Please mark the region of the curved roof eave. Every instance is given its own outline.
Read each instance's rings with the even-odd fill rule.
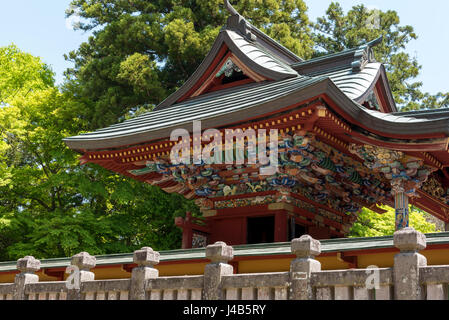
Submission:
[[[370,110],[358,104],[350,99],[330,80],[329,85],[326,91],[328,96],[350,117],[353,124],[361,124],[368,130],[381,133],[387,136],[398,136],[409,135],[414,137],[432,134],[443,134],[449,136],[449,118],[431,119],[420,119],[412,117],[401,116],[396,114],[384,113],[378,111]]]
[[[338,106],[339,110],[334,110],[351,123],[386,137],[395,137],[409,135],[415,138],[432,134],[440,134],[449,135],[449,118],[445,118],[433,120],[415,118],[383,113],[366,109],[349,98],[327,76],[313,79],[301,80],[288,80],[302,82],[301,86],[285,95],[281,95],[272,99],[266,99],[261,102],[225,110],[221,113],[216,113],[207,118],[201,118],[196,114],[197,119],[202,121],[203,128],[209,128],[220,127],[228,123],[232,123],[266,114],[321,95],[325,94]],[[171,126],[155,128],[142,127],[142,130],[120,135],[120,131],[104,137],[95,137],[95,133],[88,136],[80,136],[63,139],[70,148],[78,150],[100,150],[135,145],[162,138],[169,137],[172,131],[179,128],[191,128],[192,114],[189,118],[181,119]]]
[[[403,116],[408,116],[421,119],[449,119],[449,108],[445,108],[447,109],[438,109],[409,111],[403,112],[397,112],[393,113],[394,115]]]
[[[177,121],[173,125],[156,128],[154,126],[150,128],[143,126],[141,131],[136,130],[132,130],[133,132],[123,134],[120,130],[105,134],[101,137],[96,132],[64,139],[65,143],[71,148],[77,150],[93,150],[113,148],[117,148],[129,145],[133,145],[161,138],[170,137],[171,132],[176,129],[186,129],[191,128],[192,120],[201,120],[203,128],[213,128],[222,126],[226,124],[265,114],[293,104],[293,101],[303,101],[324,89],[327,78],[318,78],[314,79],[299,77],[295,79],[288,79],[283,81],[296,81],[300,83],[297,90],[293,86],[290,92],[296,92],[295,96],[285,93],[284,82],[277,89],[280,93],[275,96],[273,91],[269,90],[262,99],[260,98],[253,103],[249,102],[243,105],[240,97],[236,97],[236,105],[232,108],[225,108],[220,112],[215,111],[210,113],[210,116],[204,116],[200,115],[201,109],[194,113],[190,112],[183,118],[178,117]],[[269,86],[270,88],[279,82],[265,84],[259,87]],[[171,108],[157,111],[154,115],[170,110]],[[196,99],[200,103],[204,100],[210,100],[210,99]],[[245,94],[246,98],[252,95]]]
[[[392,93],[386,70],[384,64],[381,64],[381,79],[386,92],[385,93],[388,100],[388,102],[392,110],[392,112],[396,112],[398,111],[396,103]]]
[[[224,40],[229,49],[246,65],[255,72],[265,77],[277,81],[291,77],[295,77],[299,74],[289,66],[274,58],[269,54],[255,45],[246,40],[239,34],[230,30],[224,30],[225,35]],[[255,51],[269,59],[268,62],[258,62],[257,60],[250,56],[250,51],[243,51],[244,47],[249,47],[253,52]],[[269,66],[268,64],[275,65],[275,69]]]

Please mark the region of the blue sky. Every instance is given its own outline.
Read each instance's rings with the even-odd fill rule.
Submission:
[[[88,34],[70,29],[65,18],[65,11],[69,6],[71,0],[0,0],[0,46],[4,46],[13,42],[21,49],[34,55],[42,57],[43,61],[52,66],[59,84],[63,78],[63,71],[72,64],[64,60],[63,54],[75,49],[88,38]],[[449,64],[445,62],[449,46],[449,26],[446,15],[449,10],[449,0],[429,0],[425,3],[421,0],[339,0],[340,3],[345,11],[349,10],[353,5],[362,4],[385,11],[390,9],[397,11],[403,25],[408,24],[413,26],[419,38],[408,45],[408,52],[417,58],[423,67],[419,80],[424,83],[424,90],[432,93],[449,91],[449,81],[446,80],[449,73]],[[331,1],[327,0],[305,0],[309,8],[309,16],[313,19],[324,14]]]

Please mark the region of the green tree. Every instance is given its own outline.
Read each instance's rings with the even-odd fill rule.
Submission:
[[[0,105],[7,104],[9,101],[23,97],[33,91],[47,88],[48,87],[54,85],[53,73],[50,68],[39,59],[29,54],[21,52],[14,44],[4,47],[0,47]]]
[[[358,215],[358,220],[354,224],[350,232],[350,237],[367,237],[390,236],[394,234],[395,230],[395,211],[392,207],[384,206],[381,208],[387,211],[385,214],[379,214],[368,209],[364,208]],[[428,222],[425,217],[427,214],[411,206],[410,207],[410,227],[413,227],[414,229],[423,233],[433,233],[437,231],[435,224]]]
[[[74,68],[69,69],[66,74],[70,80],[68,85],[71,90],[75,87],[78,94],[92,101],[87,114],[83,113],[89,120],[91,130],[115,123],[125,117],[127,113],[135,114],[142,105],[146,110],[158,103],[179,87],[195,70],[204,58],[225,22],[228,14],[223,5],[223,0],[171,0],[157,1],[137,0],[133,1],[113,0],[73,0],[66,16],[78,14],[83,18],[78,29],[93,32],[88,42],[82,44],[79,49],[69,53],[65,58],[74,62]],[[256,26],[302,57],[309,58],[313,52],[313,43],[310,37],[310,23],[303,0],[267,0],[262,2],[255,0],[245,0],[236,2],[236,8]]]
[[[397,12],[390,10],[385,12],[378,10],[370,10],[364,5],[354,6],[345,14],[339,2],[332,2],[326,12],[326,15],[318,19],[314,26],[314,40],[317,47],[316,55],[338,52],[355,47],[379,37],[383,35],[383,42],[374,48],[375,57],[378,61],[383,62],[386,68],[391,88],[396,102],[402,111],[428,108],[431,109],[449,107],[449,100],[448,93],[440,93],[433,95],[421,92],[422,82],[415,81],[422,67],[415,58],[411,57],[405,50],[408,43],[418,38],[412,26],[408,25],[402,26]]]
[[[5,94],[0,111],[0,260],[14,260],[25,255],[33,255],[39,258],[70,256],[81,251],[88,251],[92,254],[130,252],[147,244],[159,250],[179,248],[182,233],[174,225],[174,218],[188,211],[196,212],[195,205],[178,195],[168,195],[155,187],[125,178],[94,165],[80,166],[77,155],[65,146],[62,139],[85,130],[86,122],[78,117],[76,112],[84,101],[54,87],[51,69],[37,58],[22,52],[14,46],[0,48],[0,71],[2,75],[1,88],[8,88],[4,92],[14,92],[14,94]]]

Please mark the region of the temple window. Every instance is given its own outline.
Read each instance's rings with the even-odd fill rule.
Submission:
[[[267,216],[265,217],[255,217],[247,218],[247,243],[249,244],[266,243],[270,243],[274,242],[274,230],[275,220],[274,216]]]

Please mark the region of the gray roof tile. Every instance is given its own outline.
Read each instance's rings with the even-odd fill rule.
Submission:
[[[202,96],[174,105],[169,108],[157,111],[148,112],[136,118],[90,133],[83,134],[78,136],[67,138],[66,141],[106,139],[126,135],[131,135],[135,133],[156,130],[161,128],[184,124],[197,120],[202,120],[222,115],[274,100],[287,95],[292,92],[322,79],[323,78],[312,78],[299,76],[294,78],[275,82],[268,82],[250,85],[236,89],[219,91],[215,93]]]
[[[381,68],[381,63],[374,62],[366,65],[364,69],[359,72],[355,72],[350,68],[343,69],[334,71],[324,70],[317,72],[304,74],[307,76],[313,77],[314,76],[326,76],[330,78],[349,98],[356,100],[362,97],[370,90],[374,83],[377,78]]]

